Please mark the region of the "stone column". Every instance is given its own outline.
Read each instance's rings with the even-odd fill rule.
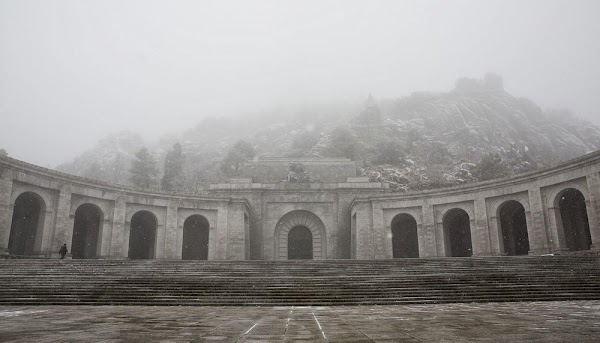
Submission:
[[[218,205],[217,220],[216,229],[215,227],[214,232],[209,232],[209,253],[208,260],[224,260],[227,258],[228,230],[228,203],[224,202],[220,202]]]
[[[419,251],[419,257],[436,257],[441,255],[438,255],[437,240],[437,231],[435,226],[435,222],[434,211],[432,206],[428,200],[424,200],[422,208],[422,224],[420,228],[418,225]]]
[[[540,188],[536,188],[530,189],[528,193],[529,197],[530,213],[529,217],[530,219],[527,225],[528,234],[530,246],[529,255],[537,255],[550,253],[551,247],[548,235],[544,211],[543,201]]]
[[[436,244],[437,256],[442,257],[447,256],[446,247],[446,239],[443,224],[443,217],[440,216],[440,220],[438,223],[438,213],[434,207],[433,213]]]
[[[243,210],[243,206],[239,203],[230,203],[230,206],[228,210],[227,243],[227,260],[244,260],[246,255],[245,251],[246,247],[245,236],[246,238],[244,217],[245,213]]]
[[[600,250],[600,174],[597,172],[590,174],[586,177],[589,194],[589,199],[586,204],[589,226],[592,242],[590,249],[598,251]]]
[[[124,196],[118,196],[115,201],[114,204],[110,242],[109,256],[112,258],[127,258],[128,254],[129,232],[129,227],[126,231],[126,202]]]
[[[478,196],[474,201],[474,220],[472,221],[473,225],[471,229],[473,253],[474,256],[482,256],[491,255],[490,236],[490,231],[488,227],[487,209],[486,208],[485,198]]]
[[[47,251],[48,255],[58,257],[58,251],[62,245],[66,243],[68,248],[69,254],[72,250],[72,240],[74,219],[70,218],[71,200],[71,189],[69,185],[63,185],[60,189],[58,196],[55,225],[52,231],[50,227],[46,227],[43,229],[49,232],[54,231],[53,237],[47,247],[42,246],[42,249]]]
[[[383,211],[381,205],[378,201],[372,201],[372,224],[374,240],[374,259],[384,259],[388,258],[387,254],[387,250],[385,245],[385,241],[384,237],[386,233],[385,230],[385,226],[383,216]]]
[[[167,208],[166,213],[166,218],[165,223],[163,253],[161,258],[170,259],[181,259],[181,253],[178,254],[177,248],[178,242],[178,211],[177,204],[173,203],[170,203]]]
[[[490,246],[490,251],[492,255],[503,255],[503,243],[501,231],[500,218],[497,217],[497,213],[492,213],[489,218],[488,225],[489,230]]]
[[[12,221],[12,209],[11,198],[13,181],[12,180],[12,172],[6,170],[0,173],[0,256],[4,255],[8,255],[8,245]]]
[[[370,203],[362,202],[364,203],[357,204],[356,219],[356,235],[355,239],[356,245],[356,259],[373,259],[375,252],[374,241],[371,218],[371,208]]]

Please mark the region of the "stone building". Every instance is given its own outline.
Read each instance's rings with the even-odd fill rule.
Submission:
[[[243,177],[226,184],[212,185],[206,195],[176,194],[135,189],[77,177],[33,165],[7,157],[0,157],[0,253],[53,258],[65,242],[74,258],[148,259],[269,260],[304,259],[385,259],[399,257],[467,256],[543,254],[598,249],[600,240],[600,152],[595,152],[552,168],[511,178],[415,193],[391,193],[385,183],[374,183],[356,175],[353,162],[343,159],[303,160],[267,159],[249,163],[242,168]],[[304,183],[283,182],[286,167],[292,162],[301,162],[316,181]]]

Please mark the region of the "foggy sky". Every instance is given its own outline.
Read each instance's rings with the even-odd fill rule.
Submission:
[[[59,1],[0,0],[0,145],[13,157],[45,166],[54,166],[93,146],[97,140],[113,132],[130,130],[151,138],[193,127],[202,117],[250,113],[260,109],[268,110],[283,105],[364,99],[370,93],[379,98],[396,98],[417,91],[449,91],[458,77],[481,77],[489,71],[503,76],[506,90],[515,95],[531,98],[544,108],[568,108],[579,116],[600,124],[600,1],[503,0],[445,1],[148,1]]]

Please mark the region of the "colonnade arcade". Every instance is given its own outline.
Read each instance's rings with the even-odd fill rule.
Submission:
[[[264,256],[274,260],[351,258],[366,259],[508,255],[512,256],[596,250],[600,247],[600,152],[553,169],[510,180],[462,186],[451,189],[410,194],[386,193],[369,184],[314,185],[304,188],[270,186],[257,190],[268,195],[262,200],[246,200],[252,193],[236,192],[234,188],[203,198],[139,192],[135,190],[124,190],[61,174],[11,160],[0,162],[17,164],[21,171],[0,170],[0,250],[6,254],[45,257],[55,256],[64,242],[75,259],[106,258],[146,259],[237,260],[262,258],[255,251],[265,251]],[[363,197],[351,195],[365,188]]]

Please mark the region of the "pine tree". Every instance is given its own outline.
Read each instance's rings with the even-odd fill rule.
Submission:
[[[132,166],[130,171],[131,175],[131,180],[133,184],[137,187],[142,188],[149,188],[156,184],[156,180],[158,173],[155,160],[145,147],[139,150],[135,155],[136,158],[132,161]]]
[[[182,153],[182,149],[181,144],[177,143],[172,147],[174,148],[167,153],[164,164],[164,172],[163,176],[161,180],[161,189],[171,191],[176,190],[180,190],[183,186],[183,169],[184,157]]]
[[[373,147],[380,136],[381,136],[383,124],[383,117],[380,109],[372,95],[370,93],[359,115],[355,118],[353,127],[354,131],[358,134],[367,145]]]
[[[234,144],[234,146],[230,149],[221,166],[221,170],[228,176],[237,176],[239,173],[239,169],[243,163],[255,157],[255,151],[253,146],[246,142],[241,140]]]

